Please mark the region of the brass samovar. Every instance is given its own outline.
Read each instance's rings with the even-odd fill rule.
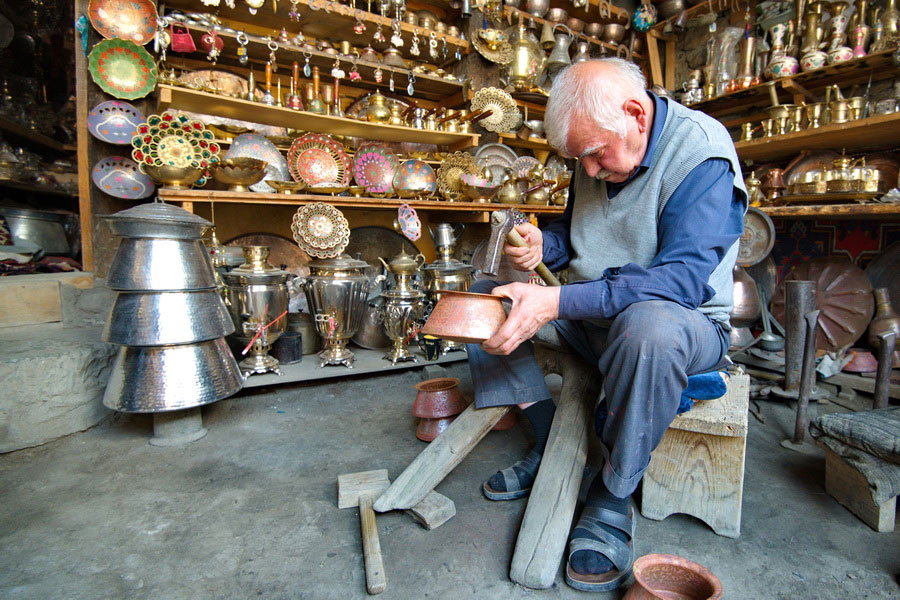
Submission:
[[[417,361],[408,349],[408,343],[417,331],[417,322],[424,318],[425,306],[424,302],[425,294],[414,287],[413,278],[417,270],[424,264],[425,258],[420,253],[414,257],[407,254],[401,248],[401,252],[388,263],[379,258],[389,272],[394,276],[395,284],[391,289],[384,290],[381,295],[384,300],[384,326],[386,334],[392,342],[392,349],[384,356],[385,360],[390,360],[392,365],[403,361]]]

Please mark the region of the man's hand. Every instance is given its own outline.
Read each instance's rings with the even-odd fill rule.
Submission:
[[[529,246],[520,248],[513,246],[508,243],[504,244],[504,253],[509,257],[515,269],[522,271],[532,271],[541,262],[543,253],[543,239],[541,231],[536,227],[528,223],[515,226],[516,231],[524,238]]]
[[[529,339],[545,324],[558,317],[560,287],[546,287],[532,284],[518,283],[512,283],[492,289],[492,294],[512,299],[512,306],[506,320],[493,337],[482,343],[482,348],[489,354],[508,355],[524,341]]]

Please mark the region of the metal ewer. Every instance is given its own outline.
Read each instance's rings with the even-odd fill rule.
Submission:
[[[120,346],[103,399],[104,405],[116,411],[142,413],[161,413],[175,411],[198,422],[196,411],[188,411],[227,397],[240,390],[242,381],[238,366],[223,337],[234,329],[216,289],[214,272],[208,254],[198,240],[211,223],[183,209],[161,202],[151,202],[104,217],[112,232],[123,237],[109,271],[108,285],[119,292],[111,310],[102,339]],[[196,428],[189,436],[182,436],[182,442],[201,438],[206,429]]]
[[[325,342],[325,347],[319,354],[321,367],[328,365],[343,365],[348,368],[352,368],[354,358],[352,353],[347,347],[347,343],[359,328],[365,311],[367,297],[372,283],[364,272],[369,263],[344,256],[343,257],[311,261],[307,266],[311,272],[306,278],[298,279],[304,290],[318,332]]]
[[[222,291],[227,309],[235,328],[234,338],[251,354],[239,364],[244,376],[273,372],[281,376],[278,360],[269,354],[272,344],[286,331],[290,286],[288,280],[292,275],[274,267],[267,261],[271,249],[267,246],[248,246],[243,248],[245,263],[229,272],[223,273],[222,278],[225,285]]]

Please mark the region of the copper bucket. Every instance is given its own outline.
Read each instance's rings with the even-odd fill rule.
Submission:
[[[492,337],[506,319],[506,314],[500,296],[453,291],[442,291],[439,300],[421,331],[422,334],[430,334],[449,341],[465,343],[480,343]]]

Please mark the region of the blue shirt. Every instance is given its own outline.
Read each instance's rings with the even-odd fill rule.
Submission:
[[[734,186],[734,174],[728,159],[712,158],[701,163],[688,174],[667,202],[659,221],[659,251],[647,268],[631,263],[605,270],[601,279],[575,282],[562,287],[560,294],[559,319],[611,319],[632,303],[651,300],[669,300],[693,310],[713,297],[714,291],[706,282],[727,251],[743,232],[743,205],[739,192]],[[553,221],[543,231],[543,260],[550,270],[559,270],[567,265],[572,253],[569,231],[574,204],[576,200],[573,182],[569,189],[569,199],[563,216]],[[607,195],[611,200],[628,183],[645,173],[652,165],[652,157],[667,116],[667,101],[648,91],[654,102],[655,114],[645,156],[633,174],[624,183],[607,183]]]

